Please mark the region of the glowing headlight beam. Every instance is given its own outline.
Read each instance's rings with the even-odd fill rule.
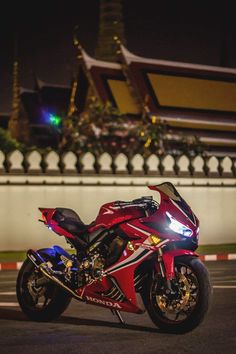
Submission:
[[[173,231],[186,237],[191,237],[191,236],[193,232],[192,230],[184,225],[178,221],[168,212],[166,212],[166,214],[170,221],[169,228]]]

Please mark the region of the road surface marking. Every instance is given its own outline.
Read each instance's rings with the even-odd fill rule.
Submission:
[[[235,283],[236,281],[236,280],[228,280],[220,279],[222,280],[216,279],[218,280],[214,279],[213,278],[213,282],[216,283]]]
[[[15,302],[0,302],[0,307],[19,307],[19,303]]]
[[[7,295],[11,296],[12,295],[16,295],[16,292],[0,292],[0,296],[3,295]]]
[[[226,289],[236,289],[236,285],[214,285],[213,288]]]

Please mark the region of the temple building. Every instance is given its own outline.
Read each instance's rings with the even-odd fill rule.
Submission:
[[[18,64],[14,62],[13,79],[13,96],[12,111],[8,126],[13,137],[25,142],[29,142],[41,147],[51,146],[57,147],[59,135],[58,131],[47,123],[51,119],[59,116],[65,119],[75,113],[78,115],[85,110],[88,97],[92,95],[99,101],[104,104],[108,101],[130,120],[138,124],[142,124],[143,117],[148,117],[165,123],[168,130],[168,138],[173,151],[177,149],[182,137],[196,136],[210,154],[227,155],[236,154],[236,70],[230,68],[193,64],[156,59],[142,57],[130,52],[126,43],[122,11],[122,1],[101,0],[100,7],[100,21],[98,35],[98,42],[94,58],[89,55],[75,37],[75,44],[78,50],[78,71],[76,77],[69,86],[60,86],[46,83],[36,78],[33,90],[20,89],[18,74]],[[7,124],[3,114],[0,118],[2,126]]]
[[[79,112],[84,105],[84,101],[78,104],[78,97],[85,97],[89,86],[97,99],[104,103],[109,101],[130,119],[134,119],[141,124],[143,115],[149,115],[165,122],[169,130],[169,138],[175,148],[181,136],[197,136],[207,147],[209,152],[221,154],[231,154],[236,152],[236,70],[219,67],[175,62],[141,57],[131,53],[120,41],[118,51],[118,59],[117,63],[98,60],[89,56],[82,47],[78,44],[80,66],[83,70],[84,75],[78,75],[77,89],[74,93],[74,98]]]

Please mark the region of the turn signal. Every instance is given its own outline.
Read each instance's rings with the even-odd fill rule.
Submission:
[[[149,235],[149,240],[152,245],[156,245],[161,242],[161,239],[155,235],[151,235],[150,237]]]
[[[133,246],[132,242],[128,241],[127,246],[128,250],[132,251],[133,253],[135,251],[134,244]]]

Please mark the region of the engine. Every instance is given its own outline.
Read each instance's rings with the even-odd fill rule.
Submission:
[[[79,283],[84,285],[92,280],[97,280],[102,277],[104,272],[104,268],[109,266],[116,262],[120,257],[128,241],[118,235],[112,232],[107,234],[99,241],[91,245],[86,256],[80,258],[78,262],[78,269]]]
[[[78,270],[79,282],[86,283],[90,282],[92,280],[96,280],[101,278],[103,274],[104,264],[105,266],[105,261],[103,257],[97,252],[93,252],[95,253],[90,254],[80,262],[79,261]]]

